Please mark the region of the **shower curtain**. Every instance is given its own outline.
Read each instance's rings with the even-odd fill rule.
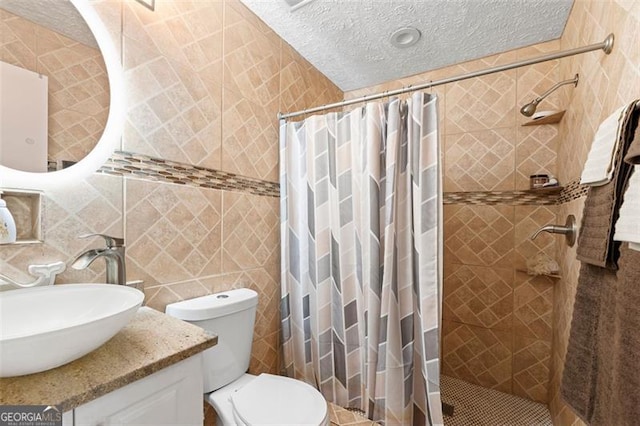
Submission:
[[[317,386],[327,400],[344,407],[360,409],[371,419],[387,426],[442,424],[439,378],[439,324],[441,305],[441,185],[435,96],[417,92],[407,101],[394,99],[387,103],[370,103],[349,112],[313,116],[301,122],[280,122],[280,136],[282,276],[281,316],[282,320],[283,373]]]

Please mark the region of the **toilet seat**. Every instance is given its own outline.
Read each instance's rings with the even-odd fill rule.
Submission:
[[[238,424],[247,426],[262,425],[294,425],[298,426],[307,425],[319,426],[328,425],[328,413],[326,400],[322,396],[315,388],[301,381],[285,377],[266,374],[262,374],[238,390],[230,397],[233,410],[233,415]]]

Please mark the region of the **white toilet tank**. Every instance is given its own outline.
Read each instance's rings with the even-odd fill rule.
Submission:
[[[238,289],[191,299],[167,305],[166,310],[167,314],[198,326],[218,336],[218,341],[217,345],[203,352],[204,368],[204,393],[212,392],[232,382],[243,375],[247,370],[249,366],[258,294],[254,291],[249,289]]]

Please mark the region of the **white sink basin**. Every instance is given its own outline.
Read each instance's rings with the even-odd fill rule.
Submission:
[[[133,317],[143,302],[144,294],[136,289],[118,285],[104,284],[68,284],[37,288],[0,292],[0,377],[12,377],[45,371],[71,362],[98,348],[124,327]]]

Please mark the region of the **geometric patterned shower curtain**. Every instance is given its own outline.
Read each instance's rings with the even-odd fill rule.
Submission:
[[[442,424],[439,378],[439,330],[441,310],[441,237],[442,199],[436,96],[417,92],[407,101],[394,99],[387,103],[370,103],[349,112],[314,116],[300,122],[280,123],[282,282],[281,314],[284,374],[314,384],[328,400],[341,406],[362,410],[369,418],[387,426]]]

